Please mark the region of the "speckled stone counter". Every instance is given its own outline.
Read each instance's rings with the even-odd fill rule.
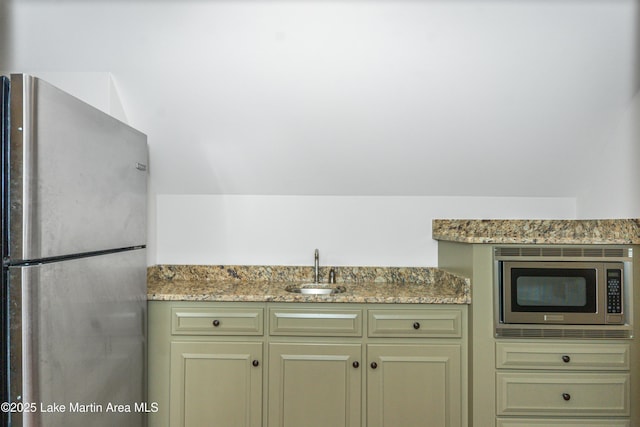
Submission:
[[[453,220],[437,219],[432,221],[432,235],[435,240],[469,243],[530,244],[640,244],[640,219],[581,220]]]
[[[344,293],[325,295],[304,295],[285,291],[285,286],[312,282],[313,267],[279,266],[225,266],[161,265],[148,268],[148,300],[193,301],[304,302],[381,303],[462,304],[471,304],[470,280],[436,268],[360,267],[335,267],[337,284],[346,288]],[[326,278],[329,270],[326,266],[320,270],[320,280],[326,287]]]

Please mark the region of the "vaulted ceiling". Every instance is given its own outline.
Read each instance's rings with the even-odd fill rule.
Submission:
[[[3,0],[3,42],[0,69],[27,71],[104,71],[112,73],[129,123],[148,134],[154,191],[167,194],[396,195],[527,196],[573,196],[590,184],[590,172],[599,166],[622,115],[639,88],[640,14],[637,0],[331,0],[208,0],[133,0],[103,1]]]

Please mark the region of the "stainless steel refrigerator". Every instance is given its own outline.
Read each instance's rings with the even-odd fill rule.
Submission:
[[[147,148],[144,134],[37,78],[21,74],[2,77],[2,222],[2,369],[2,416],[4,425],[53,427],[58,426],[143,426],[148,408],[145,404],[146,234]]]

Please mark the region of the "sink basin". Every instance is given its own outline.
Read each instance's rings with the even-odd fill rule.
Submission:
[[[313,283],[297,285],[289,285],[284,289],[288,292],[297,293],[311,295],[326,295],[342,293],[346,291],[346,288],[343,286],[330,286],[321,284]]]

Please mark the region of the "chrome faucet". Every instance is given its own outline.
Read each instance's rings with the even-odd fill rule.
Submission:
[[[314,283],[319,283],[319,253],[318,249],[315,249],[314,256]]]

